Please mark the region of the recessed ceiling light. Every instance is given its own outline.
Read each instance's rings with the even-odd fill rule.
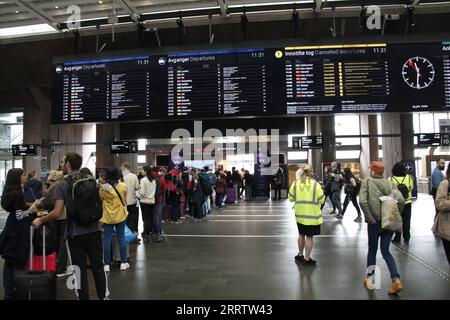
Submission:
[[[103,1],[98,1],[98,4],[103,4]]]
[[[59,6],[56,6],[53,8],[58,9],[59,9]]]
[[[17,14],[19,14],[19,11],[17,10],[14,12]]]

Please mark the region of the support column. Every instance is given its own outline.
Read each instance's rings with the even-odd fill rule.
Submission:
[[[116,136],[115,128],[116,124],[98,124],[96,131],[96,139],[97,143],[96,148],[96,167],[112,167],[116,165],[120,161],[116,155],[112,155],[110,151],[110,147],[109,142],[119,138],[119,135]]]
[[[312,149],[308,151],[308,153],[309,163],[312,165],[317,175],[320,179],[323,179],[322,174],[322,150],[318,149]],[[321,133],[321,124],[320,117],[318,116],[309,116],[308,119],[308,127],[307,125],[308,130],[307,134],[310,135],[320,135]]]
[[[414,153],[414,133],[413,114],[402,114],[400,117],[401,132],[402,136],[401,138],[402,144],[401,153],[402,151],[402,160],[413,160],[415,156]]]
[[[402,159],[402,137],[383,137],[383,161],[385,168],[385,177],[389,176],[392,170],[394,164]],[[381,114],[382,130],[382,134],[401,134],[401,119],[400,114]]]
[[[336,160],[336,149],[335,126],[335,119],[334,115],[330,116],[321,116],[320,119],[321,129],[323,137],[323,143],[322,162],[332,162]]]
[[[374,137],[375,138],[361,138],[361,146],[360,169],[360,177],[364,179],[369,177],[369,171],[368,166],[370,162],[378,160],[378,138]],[[378,135],[377,122],[377,115],[360,115],[361,133],[363,135]]]
[[[40,153],[37,154],[42,158],[40,160],[33,157],[25,157],[24,168],[26,172],[33,170],[37,171],[37,177],[40,177],[41,173],[46,174],[50,168],[50,158],[51,154],[48,143],[51,137],[51,101],[43,89],[38,87],[31,87],[30,92],[34,99],[35,103],[35,107],[26,107],[24,111],[24,144],[41,144]]]

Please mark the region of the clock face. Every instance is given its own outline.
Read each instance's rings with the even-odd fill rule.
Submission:
[[[414,89],[421,90],[429,87],[433,83],[435,76],[435,70],[433,65],[428,59],[421,57],[415,57],[407,60],[403,66],[402,71],[402,75],[404,80],[407,85]]]

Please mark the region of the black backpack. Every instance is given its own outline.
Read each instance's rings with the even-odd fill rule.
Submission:
[[[80,226],[88,226],[99,221],[102,216],[102,205],[94,177],[82,174],[80,179],[74,179],[70,176],[65,179],[69,182],[69,190],[71,198],[72,198],[74,211],[72,212],[68,209],[68,220],[77,222]]]
[[[401,184],[395,177],[391,177],[398,183],[397,188],[400,192],[405,200],[409,197],[409,188],[403,183],[406,178],[406,175],[401,182]]]
[[[213,193],[213,189],[208,176],[206,173],[201,172],[199,175],[199,179],[203,192],[204,195],[207,196],[211,195]]]
[[[356,190],[356,195],[358,195],[361,188],[362,183],[360,179],[356,177],[352,177],[355,179],[356,183],[355,192]]]

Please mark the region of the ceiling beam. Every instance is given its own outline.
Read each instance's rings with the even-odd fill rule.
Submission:
[[[13,0],[13,2],[23,10],[27,11],[29,14],[54,28],[56,30],[57,30],[55,21],[53,20],[51,16],[47,15],[44,11],[38,8],[29,1],[19,0]]]
[[[139,20],[140,14],[138,13],[136,8],[131,4],[129,0],[118,0],[118,1],[120,5],[124,10],[124,11],[128,13],[134,22],[139,22]]]
[[[228,15],[228,5],[227,0],[218,0],[218,4],[220,8],[221,16],[223,17],[227,17]]]

